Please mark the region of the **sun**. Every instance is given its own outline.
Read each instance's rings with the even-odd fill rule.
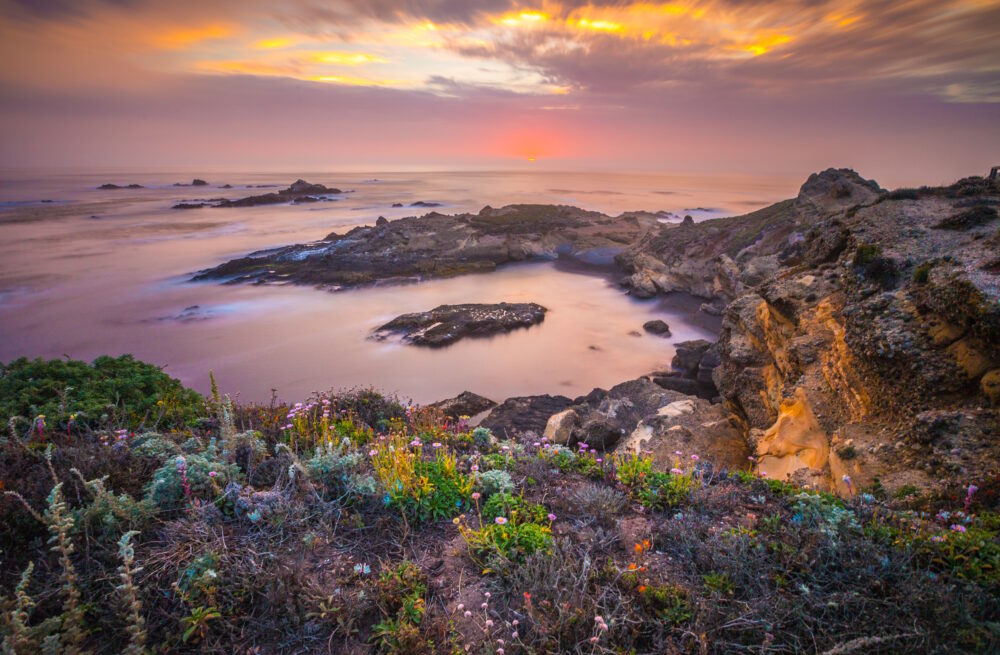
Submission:
[[[536,158],[534,157],[529,157],[528,156],[527,161],[532,163],[536,161]]]

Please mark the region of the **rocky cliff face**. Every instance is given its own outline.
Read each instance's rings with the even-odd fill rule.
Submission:
[[[779,265],[767,281],[747,288],[727,306],[718,346],[721,363],[714,374],[718,389],[741,424],[763,472],[775,477],[793,477],[847,493],[877,479],[889,485],[932,485],[937,478],[971,477],[994,465],[1000,451],[997,382],[1000,377],[1000,260],[996,254],[1000,239],[996,210],[1000,197],[980,179],[963,180],[952,187],[883,193],[851,172],[830,171],[811,177],[790,209],[796,216],[780,218],[781,226],[794,225],[784,247],[774,253]]]

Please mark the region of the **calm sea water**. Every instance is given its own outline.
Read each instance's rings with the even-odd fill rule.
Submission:
[[[423,403],[470,390],[498,400],[514,395],[542,393],[583,394],[597,386],[606,387],[669,364],[676,341],[711,336],[712,326],[696,314],[697,304],[677,299],[640,302],[623,295],[610,278],[546,264],[512,265],[492,274],[335,293],[294,286],[247,287],[188,282],[191,273],[257,249],[321,238],[331,232],[372,223],[380,214],[392,219],[429,211],[391,204],[421,201],[441,203],[440,212],[478,211],[482,206],[527,202],[571,204],[612,214],[630,210],[664,210],[701,219],[747,212],[795,194],[798,180],[776,178],[533,172],[529,173],[387,173],[207,174],[208,187],[174,187],[176,181],[190,182],[192,174],[3,174],[0,180],[0,362],[20,356],[92,359],[98,355],[128,353],[163,366],[187,385],[205,391],[213,369],[223,389],[245,400],[268,400],[274,388],[282,399],[297,400],[316,390],[371,385]],[[430,309],[442,303],[534,301],[551,309],[542,325],[486,340],[467,340],[440,351],[369,340],[369,331],[400,313]],[[270,190],[245,185],[285,187],[297,177],[350,191],[334,202],[239,209],[170,210],[175,202],[222,197],[235,198]],[[664,318],[673,328],[672,338],[629,335],[650,318]],[[144,185],[144,189],[103,191],[94,188],[105,182]]]

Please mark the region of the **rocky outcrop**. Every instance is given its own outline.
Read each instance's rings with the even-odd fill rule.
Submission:
[[[882,192],[876,183],[862,178],[852,171],[831,169],[809,177],[796,199],[785,201],[746,215],[678,224],[662,224],[657,232],[651,233],[618,256],[617,263],[629,275],[621,281],[633,296],[644,297],[679,291],[715,301],[706,306],[710,311],[718,309],[718,300],[730,301],[745,291],[771,278],[783,266],[778,256],[789,246],[803,240],[807,229],[822,216],[853,206],[873,201]]]
[[[441,347],[450,345],[462,339],[472,337],[479,338],[488,337],[535,325],[543,321],[547,309],[535,303],[499,303],[495,304],[468,304],[439,306],[429,311],[402,315],[376,329],[372,335],[377,339],[384,339],[392,334],[402,333],[404,343],[432,347]]]
[[[134,189],[140,189],[144,188],[142,185],[133,183],[133,184],[124,185],[120,185],[112,183],[106,183],[99,186],[97,190],[111,190]]]
[[[198,274],[195,279],[227,279],[232,282],[289,282],[340,288],[383,282],[445,277],[493,270],[506,263],[567,257],[594,264],[610,263],[614,256],[649,231],[659,229],[656,219],[620,219],[571,207],[543,205],[514,205],[498,209],[486,207],[477,214],[446,215],[432,212],[423,216],[404,218],[373,227],[358,227],[343,235],[330,234],[321,241],[258,252]]]
[[[965,180],[950,187],[878,194],[873,186],[847,194],[834,173],[808,181],[798,201],[803,225],[810,224],[802,237],[777,254],[782,267],[768,280],[743,293],[727,307],[718,346],[720,362],[714,373],[715,383],[752,444],[762,472],[774,477],[790,477],[845,493],[878,480],[887,485],[912,484],[931,487],[937,479],[959,475],[974,479],[1000,454],[1000,416],[995,405],[996,369],[1000,368],[1000,278],[990,268],[996,246],[988,222],[960,230],[942,230],[939,225],[965,207],[990,205],[998,200],[981,185]],[[859,193],[866,202],[850,204]]]

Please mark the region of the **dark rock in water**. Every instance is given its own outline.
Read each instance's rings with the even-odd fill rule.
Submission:
[[[665,321],[658,319],[649,321],[643,324],[644,330],[650,333],[661,336],[668,337],[671,335],[670,327]]]
[[[404,206],[403,203],[396,202],[391,205],[394,208],[400,208]]]
[[[312,196],[300,196],[302,197],[297,197],[292,201],[294,205],[295,204],[312,203],[319,202],[319,198]]]
[[[675,344],[676,354],[672,360],[671,365],[674,369],[682,372],[687,376],[693,379],[697,377],[699,365],[701,361],[702,357],[712,344],[706,340],[702,339],[686,341]]]
[[[637,337],[641,337],[642,333],[637,330],[631,330],[628,332],[629,336]]]
[[[480,426],[488,428],[500,438],[508,437],[530,431],[539,434],[543,432],[550,416],[568,408],[574,402],[565,396],[540,395],[540,396],[517,397],[508,399],[496,407],[480,422]]]
[[[496,304],[477,304],[443,305],[430,311],[403,315],[378,328],[373,335],[377,338],[384,338],[391,333],[404,333],[404,341],[412,344],[433,347],[447,346],[465,337],[486,337],[537,324],[544,320],[546,308],[534,303],[500,303]]]
[[[222,185],[220,188],[228,189],[232,188],[232,185],[227,183],[227,184]]]
[[[170,208],[175,209],[183,210],[190,209],[194,209],[213,206],[215,206],[208,202],[190,203],[183,202],[174,205]]]
[[[105,183],[98,187],[99,190],[109,190],[132,189],[139,189],[144,188],[143,186],[135,183],[124,186],[111,183]]]
[[[681,225],[684,226],[692,226],[694,225],[694,221],[692,216],[690,215],[685,215],[682,221]]]
[[[442,410],[441,411],[447,416],[457,419],[464,416],[471,417],[495,407],[497,403],[487,398],[468,391],[464,391],[456,397],[436,402],[429,406]]]
[[[313,184],[300,179],[281,191],[232,200],[220,200],[216,206],[221,207],[246,207],[294,202],[314,202],[318,200],[317,195],[336,194],[343,193],[340,189],[327,187],[321,184]]]
[[[376,227],[380,227],[384,225],[388,224],[389,221],[383,216],[379,216],[375,223]]]
[[[207,186],[208,182],[202,179],[194,178],[191,183],[191,186]]]
[[[410,207],[425,208],[439,207],[443,205],[441,203],[424,201],[417,201],[410,204]]]

